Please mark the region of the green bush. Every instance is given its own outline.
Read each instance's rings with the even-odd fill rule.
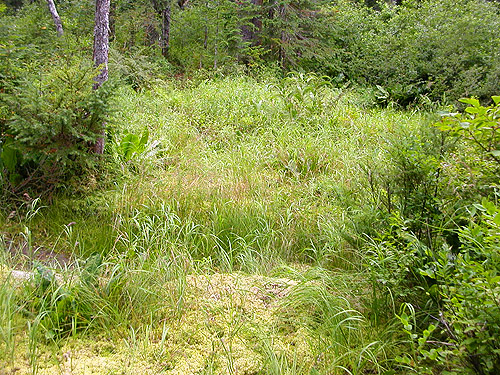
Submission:
[[[64,37],[58,37],[45,3],[28,4],[11,15],[0,14],[0,183],[2,190],[16,193],[36,190],[36,194],[69,182],[72,176],[79,176],[94,164],[94,158],[89,151],[110,111],[111,86],[107,85],[96,91],[92,90],[93,78],[97,73],[90,60],[92,20],[85,5],[77,0],[61,4],[59,9],[65,28]]]
[[[171,76],[175,73],[174,67],[163,58],[155,57],[153,51],[149,48],[134,48],[126,53],[122,53],[114,49],[110,49],[110,62],[109,67],[111,77],[129,85],[136,90],[145,89],[150,89],[156,83]]]
[[[458,252],[444,244],[441,250],[434,253],[433,259],[429,258],[427,264],[419,271],[422,275],[436,282],[428,291],[439,301],[439,313],[433,315],[434,322],[428,330],[424,330],[422,337],[415,333],[414,327],[404,329],[414,341],[418,339],[418,353],[412,362],[408,357],[400,358],[400,362],[411,367],[420,373],[428,373],[433,360],[438,366],[446,368],[448,374],[474,373],[479,374],[497,374],[500,370],[500,346],[498,342],[500,322],[500,307],[498,299],[500,287],[500,208],[484,198],[482,203],[473,206],[470,224],[458,230],[462,245]],[[408,318],[402,314],[399,318],[407,325]]]
[[[432,247],[437,235],[446,220],[448,214],[448,206],[455,202],[455,197],[445,205],[442,204],[443,200],[449,200],[448,181],[442,171],[442,166],[448,154],[455,146],[452,138],[428,125],[424,125],[410,131],[397,131],[393,134],[387,136],[387,162],[382,165],[366,167],[367,182],[377,210],[384,212],[386,218],[393,216],[402,218],[401,227],[405,227],[407,231],[414,234],[418,240],[423,241]]]
[[[420,173],[411,179],[410,189],[393,175],[395,187],[402,187],[400,202],[412,203],[399,210],[403,217],[399,226],[398,236],[394,236],[394,226],[387,230],[381,240],[374,242],[369,253],[371,274],[375,279],[374,285],[387,284],[393,296],[407,298],[404,293],[410,286],[427,292],[416,299],[411,295],[411,304],[407,303],[398,317],[403,324],[403,331],[410,336],[410,354],[396,358],[402,366],[415,372],[430,374],[437,369],[448,374],[470,373],[481,374],[497,374],[500,370],[500,348],[498,341],[500,322],[500,307],[498,298],[500,291],[500,211],[497,202],[496,186],[498,182],[499,152],[499,119],[500,97],[493,97],[494,105],[484,107],[474,98],[460,100],[468,106],[463,113],[447,113],[437,126],[456,147],[453,152],[443,152],[440,158],[431,162],[415,163],[411,165],[431,165],[434,173]],[[463,181],[468,179],[460,174],[474,175],[480,183],[463,187]],[[432,184],[430,189],[416,189],[411,186],[426,186],[426,181],[432,181],[437,176],[442,180]],[[413,168],[407,167],[398,174],[414,176]],[[431,202],[435,210],[425,209],[425,202]],[[426,235],[418,236],[422,229]],[[413,241],[400,241],[409,238]]]
[[[72,61],[64,62],[55,59],[54,65],[38,76],[30,75],[9,88],[1,97],[2,104],[9,108],[1,138],[3,146],[1,158],[4,165],[2,175],[10,181],[12,189],[16,191],[16,184],[23,180],[21,186],[29,185],[30,179],[43,187],[47,185],[52,186],[65,181],[72,176],[79,174],[93,165],[94,157],[90,151],[94,142],[110,112],[110,101],[111,89],[106,84],[98,90],[92,90],[93,79],[98,71],[89,64],[83,66]],[[18,150],[16,154],[9,150]]]
[[[478,0],[449,0],[439,1],[427,0],[425,1],[407,1],[397,6],[383,5],[379,11],[343,2],[335,7],[331,17],[334,31],[333,39],[339,50],[332,58],[339,61],[340,73],[345,73],[348,78],[364,85],[379,85],[388,95],[387,99],[405,105],[417,100],[422,94],[433,100],[454,100],[464,96],[474,95],[487,100],[497,89],[500,81],[499,64],[500,39],[496,31],[500,26],[497,4]]]
[[[444,113],[442,120],[437,126],[440,130],[449,134],[463,143],[467,148],[464,153],[473,156],[469,158],[463,158],[463,162],[467,165],[468,172],[477,177],[480,182],[477,186],[485,195],[496,187],[498,183],[497,177],[500,172],[500,96],[492,96],[494,104],[487,106],[481,106],[478,99],[474,98],[459,100],[468,105],[464,113]]]
[[[372,290],[371,300],[374,305],[371,308],[375,322],[391,313],[387,308],[397,302],[401,302],[409,299],[418,304],[422,299],[423,287],[427,285],[426,279],[420,274],[419,269],[425,264],[428,259],[426,248],[405,226],[401,217],[392,217],[391,222],[391,229],[381,235],[370,243],[365,256],[366,267],[369,271]]]

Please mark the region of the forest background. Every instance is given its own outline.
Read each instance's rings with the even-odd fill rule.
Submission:
[[[101,80],[104,66],[95,60],[95,1],[0,1],[0,238],[2,282],[0,286],[0,368],[23,373],[71,373],[260,374],[496,374],[500,372],[500,209],[497,201],[500,162],[500,3],[483,0],[334,1],[194,0],[113,1],[109,8],[109,79]],[[96,143],[105,147],[97,154]]]

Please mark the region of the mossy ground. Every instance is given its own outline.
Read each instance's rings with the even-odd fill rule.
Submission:
[[[90,337],[77,335],[60,341],[38,342],[34,358],[30,356],[29,340],[25,331],[14,336],[16,348],[11,358],[1,360],[2,374],[32,374],[35,367],[37,374],[189,374],[214,373],[260,374],[265,373],[263,357],[263,340],[270,340],[274,350],[285,352],[293,351],[303,362],[312,365],[314,360],[309,344],[312,333],[304,329],[289,332],[280,327],[281,302],[299,282],[290,279],[233,273],[229,274],[191,275],[187,277],[186,293],[183,313],[176,317],[169,314],[136,330],[132,327],[121,329],[117,332],[100,333],[94,331]],[[15,287],[21,287],[22,280],[16,280]],[[9,273],[4,269],[4,276]]]

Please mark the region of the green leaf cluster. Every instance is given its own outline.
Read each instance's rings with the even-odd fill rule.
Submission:
[[[149,138],[149,133],[147,129],[145,129],[141,137],[131,133],[127,133],[121,140],[118,148],[120,153],[121,158],[127,161],[131,159],[135,156],[140,154],[144,152]]]
[[[462,138],[475,147],[477,153],[481,154],[483,159],[488,159],[496,164],[496,168],[500,168],[500,96],[492,96],[493,104],[489,106],[481,106],[479,100],[475,98],[460,99],[461,102],[468,105],[464,113],[458,113],[444,114],[443,121],[437,126],[443,131],[448,132],[454,136]]]

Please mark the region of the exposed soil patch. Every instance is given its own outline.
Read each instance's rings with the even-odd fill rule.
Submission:
[[[28,270],[32,268],[33,261],[36,261],[50,268],[65,268],[70,266],[74,260],[71,256],[66,254],[47,249],[41,246],[32,246],[31,249],[25,241],[17,241],[6,239],[4,240],[5,246],[5,251],[6,261],[12,268],[22,270]]]

